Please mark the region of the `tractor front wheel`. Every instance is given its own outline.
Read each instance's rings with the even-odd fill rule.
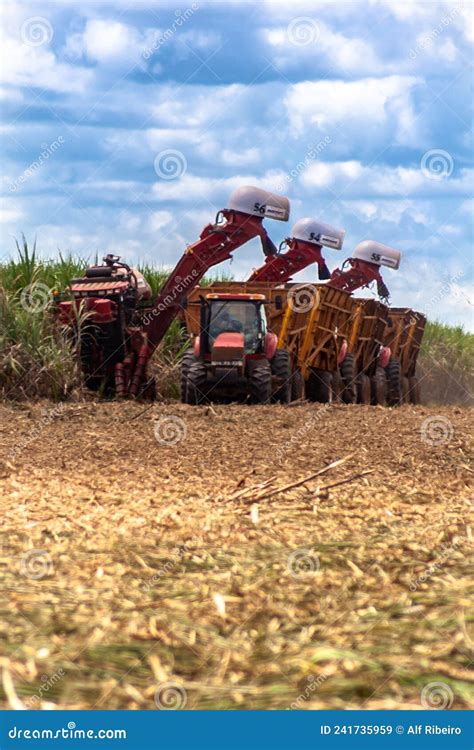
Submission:
[[[204,402],[206,395],[206,379],[207,375],[204,363],[197,359],[190,366],[188,370],[185,391],[186,404],[196,405],[201,404]]]
[[[184,353],[181,362],[181,370],[180,385],[181,403],[187,403],[186,395],[187,381],[188,373],[191,366],[197,359],[194,354],[193,350],[189,350]]]
[[[272,387],[272,371],[268,361],[262,361],[252,368],[249,376],[251,400],[253,404],[266,404],[270,402]]]

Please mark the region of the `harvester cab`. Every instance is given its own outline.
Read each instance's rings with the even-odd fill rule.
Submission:
[[[242,400],[250,399],[254,403],[267,403],[272,395],[272,371],[270,362],[274,357],[277,345],[277,337],[267,329],[265,310],[266,297],[261,294],[234,294],[220,293],[201,296],[200,325],[200,335],[195,338],[193,352],[186,355],[182,364],[183,388],[184,401],[194,405],[214,395],[221,399]]]
[[[287,238],[281,243],[278,254],[274,254],[267,257],[264,265],[252,273],[248,281],[256,281],[282,283],[288,282],[297,273],[313,263],[318,264],[318,279],[323,280],[330,279],[330,273],[322,253],[322,247],[325,246],[337,250],[341,250],[344,240],[345,230],[340,230],[311,218],[303,218],[296,222],[292,229],[291,237]]]
[[[384,282],[379,270],[382,265],[396,270],[400,267],[401,252],[374,240],[365,240],[357,245],[353,252],[352,257],[347,259],[341,269],[334,269],[329,282],[331,286],[351,293],[357,289],[369,285],[372,281],[376,281],[378,294],[382,301],[387,302],[389,298],[389,291]]]

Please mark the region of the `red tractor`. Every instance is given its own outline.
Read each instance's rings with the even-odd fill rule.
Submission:
[[[256,404],[268,403],[272,400],[287,403],[291,400],[291,367],[288,352],[277,349],[278,337],[267,329],[265,310],[266,297],[262,294],[222,294],[206,294],[201,297],[200,334],[195,338],[193,350],[186,353],[182,361],[181,380],[182,401],[189,404],[198,404],[212,397],[220,400],[247,401]]]

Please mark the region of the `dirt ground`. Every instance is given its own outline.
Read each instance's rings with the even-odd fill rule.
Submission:
[[[474,409],[451,407],[374,407],[306,404],[281,407],[151,405],[107,403],[45,404],[0,406],[0,592],[0,705],[4,707],[119,708],[468,708],[472,703],[472,619],[469,615],[469,556],[472,552],[470,434]]]

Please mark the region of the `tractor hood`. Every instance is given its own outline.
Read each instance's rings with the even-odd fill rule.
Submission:
[[[233,332],[224,332],[217,336],[212,347],[211,357],[211,361],[217,364],[220,362],[242,362],[244,355],[244,337],[241,333]]]

